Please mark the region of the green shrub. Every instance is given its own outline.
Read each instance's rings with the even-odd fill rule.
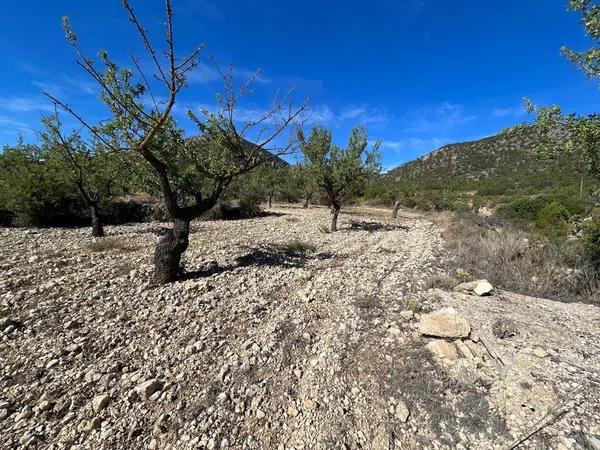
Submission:
[[[539,197],[525,197],[523,198],[519,198],[508,203],[498,207],[497,212],[502,217],[518,221],[534,222],[536,220],[540,210],[544,207],[547,201]]]
[[[584,221],[582,225],[582,233],[581,242],[583,253],[596,268],[600,268],[600,219],[596,218]]]
[[[549,203],[539,211],[536,221],[536,227],[542,231],[545,234],[552,237],[565,236],[570,230],[569,220],[570,216],[569,212],[561,203],[554,201]]]
[[[451,203],[451,211],[455,212],[456,213],[462,213],[467,212],[470,210],[469,205],[464,202],[458,201]]]
[[[298,239],[294,239],[294,240],[284,245],[283,244],[283,248],[287,253],[296,254],[300,254],[302,255],[308,253],[314,253],[317,247],[312,244],[302,241]]]

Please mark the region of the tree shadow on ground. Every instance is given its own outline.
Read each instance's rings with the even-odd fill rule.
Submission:
[[[194,271],[186,272],[183,276],[185,280],[207,277],[217,274],[233,270],[237,268],[254,266],[257,267],[271,267],[294,268],[303,267],[308,259],[313,258],[322,260],[333,258],[333,254],[328,252],[314,253],[309,251],[295,250],[291,250],[285,246],[273,245],[263,245],[253,249],[249,252],[236,258],[233,262],[225,265],[220,265],[213,260],[200,269]]]
[[[351,231],[366,231],[370,232],[381,231],[390,231],[401,230],[408,231],[411,229],[409,227],[402,225],[393,224],[370,221],[352,221],[348,230]]]

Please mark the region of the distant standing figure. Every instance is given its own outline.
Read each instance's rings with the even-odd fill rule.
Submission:
[[[400,200],[396,200],[394,206],[393,211],[393,215],[392,213],[393,218],[397,218],[398,212],[400,208],[401,202],[400,204]]]

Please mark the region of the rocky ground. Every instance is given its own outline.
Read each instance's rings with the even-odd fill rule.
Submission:
[[[195,223],[185,261],[187,279],[167,286],[154,286],[149,282],[153,247],[161,230],[160,223],[107,227],[108,238],[93,241],[88,230],[0,229],[0,440],[2,448],[161,449],[409,449],[413,448],[508,449],[526,439],[518,448],[600,449],[600,309],[591,305],[561,303],[495,291],[486,297],[490,287],[484,284],[443,289],[431,287],[443,272],[445,253],[439,230],[429,221],[406,211],[396,220],[387,219],[388,211],[360,210],[340,215],[340,231],[331,235],[321,230],[329,221],[327,209],[279,208],[271,216],[251,220]]]

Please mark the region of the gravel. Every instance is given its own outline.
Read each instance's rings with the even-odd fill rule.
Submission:
[[[593,387],[600,371],[598,309],[590,305],[558,305],[547,300],[526,299],[494,289],[493,296],[479,297],[427,289],[429,278],[440,273],[445,253],[439,230],[432,222],[406,210],[394,221],[389,212],[365,207],[341,214],[339,233],[320,232],[330,219],[326,208],[277,207],[266,217],[240,221],[194,222],[185,261],[186,279],[164,286],[153,286],[150,280],[153,247],[164,223],[106,227],[107,237],[96,245],[86,229],[0,229],[0,429],[3,448],[295,449],[475,448],[502,448],[535,424],[555,402],[569,395],[575,400],[568,415],[530,440],[533,445],[578,445],[600,436],[597,388]],[[433,339],[420,334],[417,327],[422,315],[451,306],[470,324],[471,334],[454,341],[460,357],[453,362],[436,357],[426,347]],[[520,333],[500,339],[492,338],[491,325],[501,316],[515,321]],[[508,375],[499,373],[497,362],[483,344],[491,341],[508,366]]]

